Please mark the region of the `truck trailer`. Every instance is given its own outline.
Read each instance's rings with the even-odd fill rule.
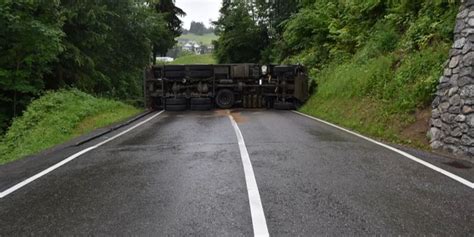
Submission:
[[[214,65],[155,65],[146,70],[144,87],[145,103],[149,109],[162,109],[170,111],[195,110],[209,110],[213,108],[228,109],[235,107],[252,108],[262,108],[286,110],[296,108],[308,99],[308,78],[305,68],[300,65],[270,65],[248,64],[218,64]]]

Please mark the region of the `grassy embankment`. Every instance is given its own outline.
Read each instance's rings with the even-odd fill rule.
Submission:
[[[0,165],[46,149],[91,131],[97,128],[103,127],[123,120],[134,115],[138,114],[140,110],[132,106],[119,102],[107,99],[97,98],[77,90],[63,90],[55,92],[49,92],[44,95],[30,104],[22,116],[16,119],[6,133],[0,140]]]
[[[319,84],[317,91],[301,109],[302,112],[313,115],[371,136],[377,137],[390,142],[409,144],[421,148],[427,148],[428,143],[425,135],[427,130],[432,94],[442,70],[442,63],[446,58],[449,49],[449,45],[438,45],[412,54],[401,56],[394,53],[381,56],[365,61],[352,60],[342,63],[333,63],[318,73],[312,74]]]
[[[428,38],[415,37],[421,27],[426,26],[426,16],[421,15],[407,31],[399,32],[396,27],[381,21],[370,32],[370,39],[354,55],[341,59],[334,59],[320,70],[311,69],[311,75],[318,83],[317,91],[300,111],[327,120],[370,136],[390,142],[406,144],[420,148],[428,148],[428,140],[426,136],[431,110],[431,105],[439,78],[443,72],[443,64],[447,58],[451,43],[449,37],[441,38],[432,37]],[[437,25],[429,26],[435,28],[442,24],[442,28],[452,32],[457,8],[450,8]],[[408,44],[415,40],[422,46],[416,49],[406,50]],[[299,55],[300,59],[306,55]]]
[[[208,54],[198,55],[191,54],[189,55],[185,55],[175,59],[174,61],[169,64],[212,64],[216,63],[215,59],[213,58],[212,54]]]

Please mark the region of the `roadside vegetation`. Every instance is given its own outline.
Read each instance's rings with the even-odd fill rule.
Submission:
[[[436,3],[414,1],[410,3],[394,5],[373,4],[347,5],[338,10],[329,5],[315,4],[305,10],[316,12],[310,19],[300,13],[290,22],[285,33],[288,41],[298,44],[293,37],[299,33],[303,22],[325,26],[328,32],[326,37],[330,37],[332,32],[336,32],[332,37],[337,40],[328,39],[322,48],[319,44],[305,46],[301,53],[288,57],[286,61],[310,64],[314,63],[315,67],[311,68],[311,75],[319,85],[317,91],[301,110],[306,113],[320,117],[369,135],[382,138],[388,141],[409,144],[418,147],[428,147],[426,135],[431,103],[439,78],[442,74],[443,64],[448,57],[448,52],[452,43],[454,23],[458,8],[457,4],[440,1]],[[354,13],[340,20],[348,25],[337,30],[331,28],[339,11]],[[321,58],[316,55],[308,54],[315,47],[319,47],[314,51],[328,56]],[[364,19],[368,16],[377,16],[373,18]],[[360,24],[359,29],[355,28],[355,24]]]
[[[76,89],[70,90],[60,90],[56,92],[48,92],[39,98],[33,101],[22,115],[14,120],[11,126],[0,140],[0,165],[43,150],[64,142],[98,128],[103,127],[121,121],[139,113],[140,110],[132,106],[117,101],[95,97],[87,94]]]
[[[32,154],[98,128],[121,120],[139,112],[134,106],[143,106],[143,70],[152,64],[157,55],[164,55],[177,43],[176,39],[181,33],[181,21],[178,17],[186,15],[181,9],[175,6],[175,0],[72,1],[9,1],[0,1],[0,164]]]
[[[271,2],[255,0],[256,1],[224,1],[221,11],[221,16],[216,25],[216,32],[220,38],[215,42],[216,58],[220,62],[301,63],[307,67],[311,77],[318,85],[310,100],[301,108],[302,112],[316,116],[369,135],[393,142],[410,144],[417,147],[427,147],[426,133],[431,102],[452,42],[454,25],[459,3],[452,0],[422,1],[349,1],[327,0],[284,1],[292,6],[283,11],[281,1]],[[237,24],[235,19],[242,19]]]
[[[187,54],[189,55],[184,55],[175,59],[174,61],[169,64],[215,64],[216,62],[212,54],[203,54],[199,55],[193,54]]]
[[[124,101],[140,101],[142,97],[143,69],[152,63],[153,56],[164,55],[176,42],[175,38],[181,34],[181,22],[179,17],[185,14],[182,10],[176,7],[173,0],[76,1],[61,1],[57,0],[41,1],[14,1],[8,0],[0,3],[0,134],[6,131],[14,118],[21,115],[30,102],[47,91],[65,88],[76,88],[93,95]]]

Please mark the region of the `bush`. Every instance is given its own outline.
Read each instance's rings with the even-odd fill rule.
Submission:
[[[31,103],[21,117],[16,118],[0,142],[0,164],[17,159],[30,154],[36,153],[42,150],[63,142],[94,128],[106,125],[110,123],[118,121],[137,113],[139,110],[131,106],[115,101],[97,98],[77,90],[62,90],[55,92],[49,92]],[[88,128],[78,131],[77,129],[81,122],[89,118],[106,114],[110,114],[102,119],[93,121],[94,124],[84,125]]]

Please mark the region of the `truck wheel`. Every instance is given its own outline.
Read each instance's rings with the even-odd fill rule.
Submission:
[[[218,91],[218,92],[215,99],[215,102],[219,108],[224,109],[228,109],[232,107],[234,105],[235,99],[234,93],[231,90],[227,89],[222,89]]]
[[[168,105],[184,105],[182,104],[186,105],[186,98],[182,98],[178,97],[179,98],[166,98],[165,102],[167,106]]]
[[[202,105],[211,104],[211,98],[191,98],[190,100],[190,104],[193,105]]]
[[[212,108],[211,99],[209,98],[191,98],[190,103],[190,109],[193,110],[202,111],[209,110]]]
[[[203,104],[201,105],[191,105],[190,108],[191,110],[198,111],[207,111],[212,109],[212,108],[211,104]]]
[[[287,102],[274,102],[274,109],[279,110],[290,110],[295,109],[295,107],[293,103]]]
[[[187,109],[186,98],[167,98],[165,101],[165,110],[170,111],[182,111]]]
[[[187,109],[187,108],[186,104],[182,105],[166,105],[166,109],[164,110],[169,111],[183,111]]]

